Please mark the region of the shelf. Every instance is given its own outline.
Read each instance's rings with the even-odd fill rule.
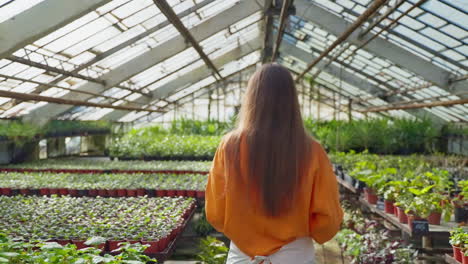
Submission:
[[[373,212],[381,216],[394,225],[409,235],[412,236],[412,234],[408,225],[407,224],[403,224],[399,222],[397,217],[391,214],[385,213],[384,211],[377,208],[376,205],[372,205],[362,198],[360,198],[359,201]],[[450,231],[451,230],[459,226],[454,222],[442,222],[441,225],[429,225],[429,235],[436,234],[443,234],[448,236]]]
[[[446,263],[453,264],[459,264],[462,262],[459,262],[450,255],[449,254],[445,254],[444,258]]]
[[[348,190],[354,193],[357,193],[357,189],[347,182],[339,177],[336,177],[339,184]]]

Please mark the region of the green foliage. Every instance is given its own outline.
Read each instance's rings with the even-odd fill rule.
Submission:
[[[63,246],[55,242],[24,242],[12,239],[4,234],[0,234],[0,263],[19,264],[98,264],[102,263],[115,264],[144,264],[150,262],[156,263],[156,259],[151,259],[142,253],[147,247],[139,244],[122,243],[119,249],[120,253],[114,256],[109,254],[102,254],[101,250],[97,248],[91,247],[85,249],[77,250],[75,245],[71,244]]]
[[[468,234],[467,232],[462,229],[464,228],[458,227],[460,228],[456,228],[451,231],[450,232],[450,239],[449,241],[451,245],[456,246],[464,246],[464,244],[467,244],[468,240]]]
[[[207,236],[207,235],[215,230],[207,220],[205,210],[203,207],[201,217],[197,220],[194,226],[194,229],[196,233],[200,236]]]
[[[222,241],[220,241],[215,238],[209,236],[201,240],[199,247],[199,253],[196,258],[202,262],[200,263],[207,264],[222,264],[226,263],[228,252],[229,250]]]

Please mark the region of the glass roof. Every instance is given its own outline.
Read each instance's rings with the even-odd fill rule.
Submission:
[[[85,96],[89,102],[167,109],[176,103],[181,105],[187,96],[211,89],[214,84],[220,85],[213,76],[197,80],[175,88],[169,96],[147,103],[141,103],[142,94],[152,94],[160,88],[204,65],[200,55],[188,43],[186,49],[179,53],[168,57],[114,85],[107,85],[102,89],[105,76],[143,54],[180,35],[178,31],[166,18],[151,0],[112,0],[62,27],[18,49],[10,55],[0,59],[0,90],[37,94],[53,97],[68,95]],[[318,75],[316,81],[325,96],[332,96],[333,91],[340,94],[343,101],[350,99],[357,101],[355,109],[363,109],[374,106],[382,106],[394,103],[420,103],[468,98],[468,90],[454,93],[425,79],[410,68],[406,68],[379,54],[374,53],[365,47],[356,51],[357,46],[346,41],[331,52],[324,62],[337,54],[339,58],[324,69],[314,67],[307,76]],[[394,25],[380,34],[378,38],[403,48],[415,56],[431,63],[449,74],[448,78],[468,76],[468,2],[464,0],[429,0],[397,21]],[[263,41],[265,30],[263,12],[257,12],[198,42],[206,55],[213,60],[242,45],[247,45],[258,38]],[[292,14],[288,20],[283,40],[301,51],[316,57],[335,41],[338,37],[313,22]],[[170,6],[189,30],[246,0],[169,0]],[[371,0],[302,0],[312,5],[316,5],[348,22],[354,22],[371,4]],[[28,102],[0,97],[0,118],[6,118],[26,115],[47,104],[43,102]],[[0,0],[0,24],[47,0]],[[468,104],[445,107],[426,108],[425,110],[447,121],[468,121]],[[71,108],[57,117],[92,120],[104,117],[115,110],[79,106]],[[250,67],[261,61],[262,53],[254,49],[251,54],[236,59],[219,69],[222,75],[226,76]],[[277,61],[297,73],[301,73],[310,62],[282,51]],[[409,0],[401,5],[370,31],[375,34],[414,5],[418,0]],[[161,115],[144,112],[131,112],[122,117],[121,121],[147,120]],[[364,29],[400,1],[391,0],[373,18],[364,23]],[[89,89],[87,95],[79,91],[81,86],[95,84],[100,90]],[[279,20],[278,16],[274,16],[273,32],[277,31]],[[375,90],[366,91],[358,82],[366,83]],[[389,111],[393,115],[407,115],[406,111]]]

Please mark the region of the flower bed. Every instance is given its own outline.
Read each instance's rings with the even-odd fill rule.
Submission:
[[[146,174],[142,173],[138,174],[79,174],[57,173],[19,173],[11,172],[9,173],[0,173],[0,194],[9,196],[18,194],[29,195],[69,195],[77,197],[82,196],[118,197],[133,196],[175,196],[204,197],[204,192],[206,185],[207,178],[206,174]]]
[[[79,248],[87,247],[84,243],[88,237],[99,236],[103,238],[103,242],[99,243],[99,247],[105,251],[113,251],[119,247],[119,243],[127,241],[131,243],[140,242],[151,246],[144,252],[151,254],[164,251],[172,240],[182,231],[195,206],[194,200],[190,198],[150,198],[146,197],[130,198],[84,198],[62,197],[26,197],[20,196],[8,197],[2,196],[0,200],[0,208],[2,212],[0,224],[0,229],[11,237],[24,240],[40,240],[44,241],[53,240],[61,244],[73,243]]]
[[[4,168],[15,169],[44,169],[67,170],[84,170],[107,171],[109,172],[114,171],[153,171],[169,171],[173,170],[182,171],[201,171],[205,172],[209,170],[212,162],[182,161],[159,161],[155,162],[137,161],[111,161],[80,159],[73,158],[71,159],[50,159],[27,163],[5,165]]]

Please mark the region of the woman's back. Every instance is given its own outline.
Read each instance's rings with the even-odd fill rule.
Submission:
[[[264,66],[251,77],[243,102],[237,128],[225,137],[217,151],[209,177],[206,193],[206,211],[208,219],[218,231],[223,232],[236,244],[241,251],[252,257],[258,255],[269,255],[277,251],[283,246],[301,237],[312,237],[318,242],[329,240],[338,230],[342,217],[342,211],[339,205],[337,183],[327,156],[322,147],[309,136],[305,130],[301,116],[297,94],[291,74],[284,67],[274,64]]]

